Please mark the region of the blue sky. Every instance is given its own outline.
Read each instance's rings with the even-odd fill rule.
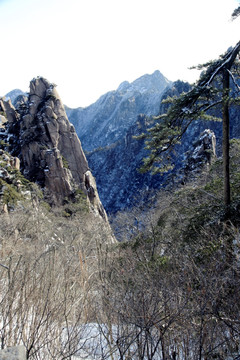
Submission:
[[[158,69],[170,80],[182,79],[192,82],[198,76],[196,72],[187,68],[216,58],[240,40],[240,19],[230,22],[231,13],[239,4],[239,0],[82,0],[0,0],[1,62],[0,96],[15,88],[28,91],[29,82],[33,77],[42,76],[58,85],[58,91],[64,103],[71,107],[86,106],[94,102],[104,93],[117,88],[122,81],[132,81],[146,73],[151,73]]]

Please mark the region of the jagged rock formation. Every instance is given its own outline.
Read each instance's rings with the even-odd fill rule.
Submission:
[[[12,130],[12,127],[16,124],[19,119],[19,116],[16,111],[11,102],[11,100],[6,100],[3,98],[1,99],[0,97],[0,112],[5,119],[6,120],[7,120],[9,126]]]
[[[55,86],[42,77],[31,80],[29,96],[26,103],[22,98],[17,112],[9,100],[0,99],[0,109],[7,119],[7,130],[2,129],[2,138],[6,137],[10,144],[12,154],[19,157],[21,162],[21,169],[25,177],[30,180],[39,184],[44,191],[46,197],[51,204],[58,205],[63,204],[66,199],[71,199],[74,201],[76,193],[80,190],[86,194],[89,205],[94,211],[106,220],[106,214],[99,198],[94,179],[91,173],[79,139],[72,124],[69,121]]]
[[[70,196],[74,188],[73,180],[79,184],[84,184],[84,175],[88,170],[88,165],[80,144],[79,140],[72,125],[68,121],[67,117],[60,99],[54,86],[46,80],[42,78],[36,78],[30,84],[30,90],[27,114],[23,116],[20,127],[21,139],[21,153],[23,161],[24,173],[27,177],[37,182],[43,186],[46,186],[48,190],[54,194],[55,202],[61,201],[66,197]],[[64,158],[67,163],[64,163]]]

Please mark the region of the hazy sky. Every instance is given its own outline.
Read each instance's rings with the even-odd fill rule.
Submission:
[[[58,85],[57,89],[64,103],[71,107],[86,106],[94,102],[103,94],[116,88],[124,80],[132,81],[145,74],[160,70],[168,79],[173,81],[178,79],[194,81],[196,77],[196,72],[187,68],[216,58],[240,40],[240,19],[230,22],[232,12],[239,4],[239,0],[66,0],[0,0],[0,38],[1,58],[0,95],[3,95],[16,87],[28,92],[30,80],[34,77],[42,76]]]

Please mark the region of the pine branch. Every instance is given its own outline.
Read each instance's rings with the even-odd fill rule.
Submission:
[[[239,92],[240,92],[240,88],[238,84],[237,83],[235,78],[230,70],[227,70],[231,77],[234,83],[234,84],[236,87],[238,91]]]
[[[237,8],[236,8],[232,14],[232,21],[236,19],[240,14],[240,6]]]

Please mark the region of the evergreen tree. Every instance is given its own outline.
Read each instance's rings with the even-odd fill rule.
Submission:
[[[211,114],[211,109],[217,107],[221,107],[223,134],[223,163],[224,185],[224,200],[226,219],[229,215],[230,199],[229,148],[229,107],[231,103],[240,101],[234,97],[230,88],[230,80],[239,94],[240,90],[237,80],[240,76],[239,69],[239,63],[240,41],[235,46],[229,50],[217,60],[198,66],[197,68],[204,70],[199,79],[189,92],[183,93],[178,97],[165,99],[165,102],[171,103],[167,113],[156,117],[157,123],[145,133],[141,136],[146,139],[146,148],[150,150],[149,156],[144,159],[143,171],[153,170],[153,173],[168,170],[171,166],[171,153],[175,146],[181,139],[183,135],[194,120],[201,119],[215,119]]]
[[[232,20],[235,20],[240,14],[240,4],[234,11],[232,14]]]

